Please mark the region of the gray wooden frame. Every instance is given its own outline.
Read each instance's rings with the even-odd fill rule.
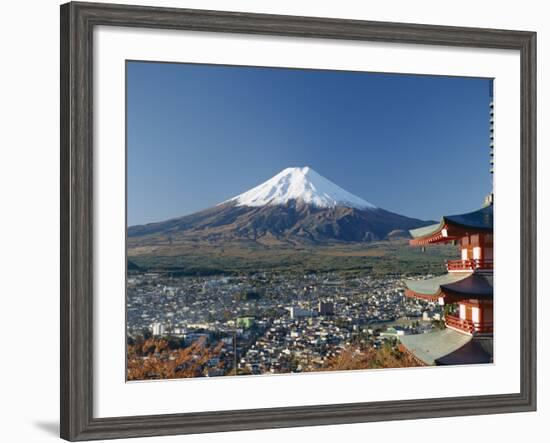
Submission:
[[[70,441],[84,440],[319,425],[527,411],[536,410],[536,33],[531,32],[318,18],[87,3],[69,3],[61,6],[61,325],[61,437]],[[93,246],[92,120],[93,114],[92,91],[92,38],[94,26],[98,25],[258,34],[486,48],[513,49],[521,53],[521,229],[521,393],[513,394],[360,403],[144,416],[93,418],[93,327],[92,316]]]

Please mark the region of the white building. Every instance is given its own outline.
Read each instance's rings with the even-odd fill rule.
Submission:
[[[165,330],[164,325],[158,322],[156,322],[151,325],[152,331],[153,336],[159,336],[163,335]]]

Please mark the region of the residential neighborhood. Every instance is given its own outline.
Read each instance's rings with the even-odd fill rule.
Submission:
[[[398,275],[382,276],[350,276],[338,273],[317,273],[294,275],[260,273],[255,275],[198,277],[178,276],[165,272],[129,273],[127,295],[128,337],[129,345],[142,338],[162,338],[175,343],[174,350],[187,347],[200,340],[206,345],[219,348],[219,352],[199,369],[200,375],[209,376],[300,372],[322,370],[328,361],[349,347],[382,346],[385,342],[395,346],[398,336],[428,332],[437,327],[442,312],[438,304],[404,297],[403,277]]]

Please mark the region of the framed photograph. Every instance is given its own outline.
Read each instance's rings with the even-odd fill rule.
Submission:
[[[61,5],[61,437],[70,441],[531,411],[536,409],[536,139],[536,34],[532,32],[87,3]]]

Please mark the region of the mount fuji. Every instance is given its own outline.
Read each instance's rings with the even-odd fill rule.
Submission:
[[[265,244],[276,242],[318,244],[349,242],[368,242],[403,236],[407,236],[407,231],[433,223],[403,216],[380,208],[338,186],[309,167],[295,167],[285,169],[265,182],[245,192],[208,209],[184,216],[157,223],[128,227],[129,246],[159,245],[176,244],[180,241],[206,240],[210,243],[229,241],[253,241]]]
[[[338,206],[362,209],[377,209],[374,205],[350,193],[333,183],[307,166],[300,168],[296,167],[285,169],[267,181],[252,189],[223,203],[234,202],[239,206],[245,206],[256,207],[270,205],[286,205],[294,201],[320,208],[333,208]]]

